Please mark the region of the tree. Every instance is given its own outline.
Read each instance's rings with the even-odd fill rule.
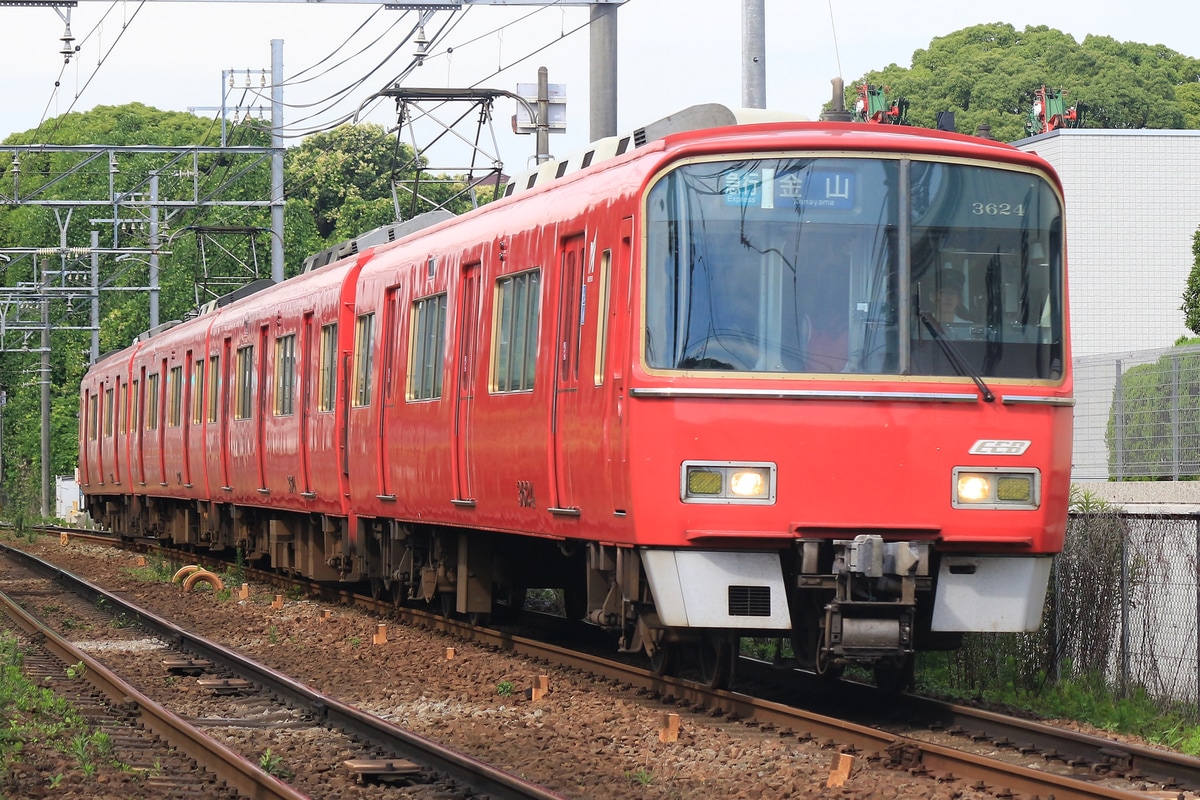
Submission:
[[[1068,103],[1085,105],[1084,127],[1123,128],[1193,128],[1200,120],[1200,61],[1159,45],[1118,42],[1110,37],[1088,36],[1080,45],[1069,34],[1044,26],[1027,26],[1022,32],[1003,22],[969,27],[932,40],[928,48],[914,51],[911,68],[892,64],[882,70],[870,71],[848,89],[848,102],[852,103],[862,82],[887,86],[889,97],[903,96],[910,102],[909,119],[914,126],[935,127],[938,111],[954,111],[958,131],[973,133],[982,122],[990,125],[995,138],[1007,141],[1023,138],[1034,91],[1043,86],[1066,89]]]
[[[1180,309],[1185,312],[1185,326],[1194,333],[1200,335],[1200,228],[1193,236],[1192,250],[1194,258],[1194,263],[1189,275],[1183,295],[1183,303]]]

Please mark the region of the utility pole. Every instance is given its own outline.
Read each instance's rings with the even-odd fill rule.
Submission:
[[[743,0],[742,13],[742,105],[747,108],[766,109],[766,64],[765,41],[765,0]]]
[[[50,262],[48,258],[42,258],[39,284],[43,286],[41,301],[41,318],[42,326],[40,346],[41,354],[39,375],[41,416],[41,516],[44,520],[50,517],[50,494],[51,490],[50,445],[51,412],[50,391],[50,299],[48,281]]]
[[[594,141],[617,134],[617,74],[618,52],[617,5],[596,5],[591,6],[590,30],[590,140]]]
[[[282,134],[283,120],[283,40],[274,38],[271,42],[272,54],[272,100],[271,105],[272,127],[271,148],[271,278],[276,284],[284,280],[284,246],[283,242],[285,201],[284,196],[284,147]]]

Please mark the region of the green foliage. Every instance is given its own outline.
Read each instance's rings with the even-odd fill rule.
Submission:
[[[1105,435],[1110,473],[1120,479],[1149,479],[1153,480],[1194,479],[1200,476],[1200,347],[1183,346],[1160,357],[1156,362],[1138,365],[1125,370],[1115,391]]]
[[[990,23],[966,28],[932,40],[928,48],[914,51],[911,67],[891,66],[869,72],[858,81],[847,86],[848,104],[856,100],[857,86],[864,82],[887,87],[889,99],[903,96],[910,101],[909,121],[916,126],[935,127],[937,111],[955,111],[957,130],[972,134],[982,122],[990,125],[995,138],[1006,141],[1023,138],[1034,92],[1042,86],[1065,89],[1067,105],[1085,105],[1084,126],[1102,128],[1200,128],[1200,61],[1159,45],[1118,42],[1110,37],[1087,36],[1081,45],[1070,35],[1046,26],[1028,26],[1021,31],[1006,23]]]
[[[273,753],[271,749],[267,748],[260,758],[259,763],[260,768],[267,773],[276,777],[285,779],[291,777],[293,773],[284,767],[281,757]]]
[[[497,695],[503,697],[511,697],[514,691],[514,684],[510,681],[505,680],[497,684],[496,689]]]
[[[0,632],[0,773],[7,774],[14,763],[21,760],[21,754],[26,744],[35,742],[47,745],[61,753],[73,755],[81,765],[90,764],[92,750],[104,757],[111,755],[111,741],[91,732],[82,718],[67,702],[48,689],[38,687],[23,674],[21,668],[23,657],[16,640],[11,634]]]
[[[1192,249],[1194,260],[1187,281],[1183,295],[1181,309],[1185,314],[1185,326],[1195,334],[1200,335],[1200,228],[1193,234]],[[1196,95],[1200,98],[1200,88]],[[1200,115],[1196,118],[1200,121]]]

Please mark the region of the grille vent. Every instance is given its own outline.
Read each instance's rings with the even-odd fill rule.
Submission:
[[[771,615],[771,590],[769,586],[728,586],[728,616],[759,617],[766,617]]]

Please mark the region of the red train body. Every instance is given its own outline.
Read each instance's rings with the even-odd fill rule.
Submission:
[[[626,139],[600,143],[613,157],[520,178],[509,197],[220,305],[99,360],[83,380],[79,471],[90,514],[116,530],[210,548],[239,548],[278,567],[325,580],[363,581],[400,599],[424,599],[465,614],[499,612],[530,587],[562,587],[571,614],[618,632],[623,650],[645,650],[663,670],[681,647],[698,645],[706,680],[723,681],[736,634],[789,636],[800,663],[823,671],[856,662],[874,665],[881,678],[903,674],[917,648],[953,646],[961,631],[1036,629],[1052,556],[1061,549],[1067,513],[1072,410],[1061,189],[1051,168],[1035,156],[986,140],[903,128],[791,122],[725,126],[670,134],[635,147]],[[959,295],[946,317],[937,308],[943,293]]]

